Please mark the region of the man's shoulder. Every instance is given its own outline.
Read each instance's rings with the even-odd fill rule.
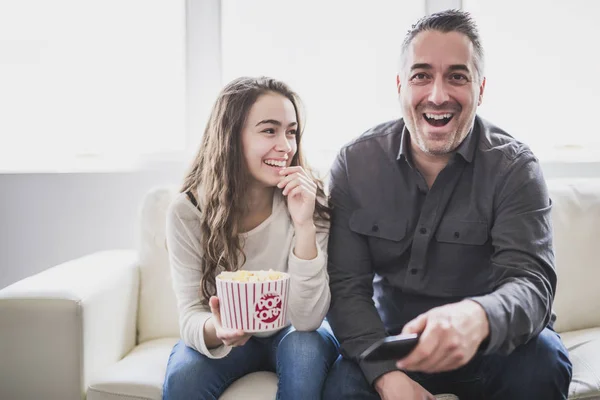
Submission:
[[[478,116],[477,119],[480,129],[480,133],[478,146],[478,150],[487,157],[499,158],[509,163],[511,163],[522,157],[535,157],[529,146],[516,138],[501,128],[490,122]]]

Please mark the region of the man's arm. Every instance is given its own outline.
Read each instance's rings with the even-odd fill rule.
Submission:
[[[350,229],[349,222],[353,212],[357,207],[350,192],[345,153],[344,148],[338,156],[331,170],[330,192],[333,211],[330,231],[328,271],[330,279],[331,303],[328,318],[335,334],[341,344],[341,351],[344,356],[358,362],[358,355],[377,340],[387,336],[383,323],[373,303],[373,270],[366,238]],[[394,361],[378,363],[364,363],[359,365],[371,385],[375,379],[388,372],[396,369]]]
[[[503,185],[495,198],[495,217],[491,233],[494,252],[491,261],[491,267],[497,280],[497,288],[490,294],[472,298],[482,306],[487,314],[490,329],[489,342],[485,350],[487,354],[493,352],[507,354],[542,331],[550,319],[557,278],[554,266],[554,256],[552,244],[552,232],[550,216],[551,203],[547,189],[539,164],[531,152],[527,151],[516,159],[507,174]]]

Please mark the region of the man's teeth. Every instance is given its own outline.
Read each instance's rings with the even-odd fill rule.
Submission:
[[[425,113],[425,115],[428,119],[432,119],[439,120],[446,118],[447,119],[451,118],[454,115],[450,113],[442,114],[433,114]]]
[[[286,163],[285,161],[266,160],[265,160],[264,162],[269,165],[274,166],[281,167],[285,167]]]

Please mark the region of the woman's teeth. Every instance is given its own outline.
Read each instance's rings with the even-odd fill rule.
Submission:
[[[280,167],[282,168],[286,166],[286,162],[284,161],[266,160],[263,162],[268,165],[276,167]]]

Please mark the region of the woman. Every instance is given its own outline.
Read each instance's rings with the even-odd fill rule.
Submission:
[[[170,206],[167,218],[167,238],[174,289],[177,299],[182,340],[174,348],[169,360],[163,394],[163,399],[216,399],[238,378],[256,371],[274,371],[279,377],[277,399],[319,399],[326,374],[338,355],[338,344],[324,319],[329,307],[330,297],[326,267],[326,252],[329,214],[322,183],[311,175],[305,166],[300,147],[303,126],[299,111],[299,98],[284,83],[265,77],[236,79],[224,88],[216,101],[197,156],[184,182],[182,192]],[[289,313],[290,324],[279,331],[253,335],[224,328],[221,324],[214,277],[222,271],[273,269],[290,273]]]

